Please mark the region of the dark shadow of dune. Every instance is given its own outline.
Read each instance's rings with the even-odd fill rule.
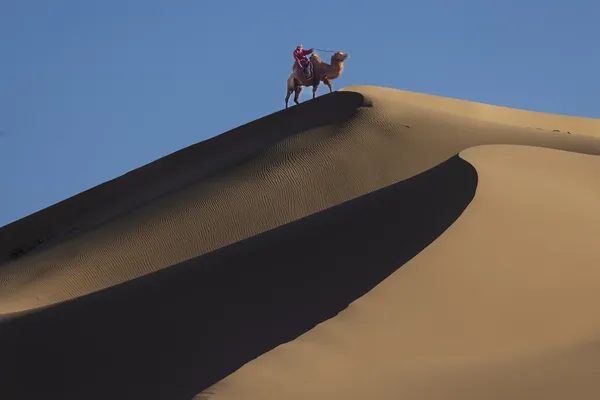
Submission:
[[[99,226],[123,214],[231,167],[244,162],[289,137],[308,130],[342,122],[352,117],[358,108],[368,106],[363,95],[355,92],[333,92],[285,110],[279,111],[168,155],[113,179],[0,228],[0,265],[42,248],[55,245],[67,239]]]
[[[477,173],[470,164],[456,156],[419,175],[324,211],[161,271],[96,293],[0,324],[0,399],[113,399],[151,399],[188,400],[253,359],[281,344],[290,341],[343,310],[428,246],[458,218],[473,198],[477,187]]]

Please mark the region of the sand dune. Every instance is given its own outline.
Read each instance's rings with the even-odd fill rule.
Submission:
[[[600,251],[595,250],[600,236],[600,120],[538,113],[383,88],[351,87],[277,113],[171,155],[0,229],[0,341],[2,358],[0,392],[1,398],[142,399],[365,399],[598,398],[600,320],[593,311],[600,298]]]

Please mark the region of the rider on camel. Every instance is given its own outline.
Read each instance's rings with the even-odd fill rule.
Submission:
[[[302,68],[304,75],[307,79],[310,77],[310,72],[308,68],[310,62],[306,56],[314,52],[314,48],[309,49],[304,51],[302,44],[299,44],[293,53],[294,58],[296,62]]]

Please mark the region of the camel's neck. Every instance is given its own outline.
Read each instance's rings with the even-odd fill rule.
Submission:
[[[342,72],[344,68],[344,66],[343,62],[335,62],[326,66],[326,73],[328,77],[333,78],[337,78]]]

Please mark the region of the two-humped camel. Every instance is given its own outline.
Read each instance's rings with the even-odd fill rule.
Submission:
[[[316,96],[316,92],[321,81],[328,86],[330,93],[332,92],[331,80],[338,78],[342,74],[344,67],[344,61],[349,58],[349,54],[338,51],[332,55],[330,65],[321,60],[317,53],[313,53],[310,59],[313,72],[312,77],[308,79],[305,78],[302,70],[296,62],[293,66],[293,71],[287,81],[287,94],[285,99],[286,107],[288,109],[288,102],[292,92],[296,92],[293,99],[296,104],[299,104],[298,99],[303,86],[313,86],[313,100]]]

